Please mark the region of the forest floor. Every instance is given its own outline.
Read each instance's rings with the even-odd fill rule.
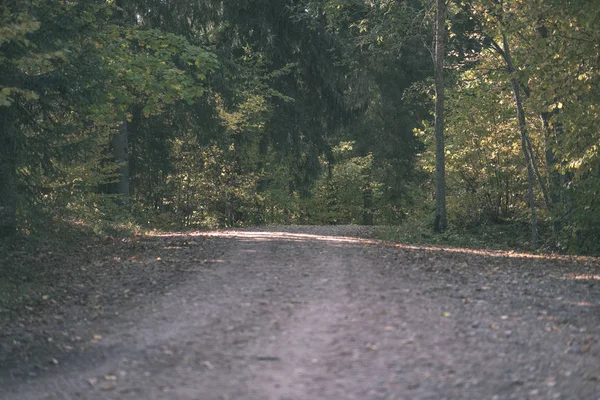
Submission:
[[[579,258],[406,245],[369,239],[371,231],[365,227],[342,226],[334,227],[277,227],[203,233],[177,233],[91,242],[72,250],[14,248],[0,266],[0,400],[57,399],[295,400],[308,399],[364,400],[379,399],[600,399],[600,259]]]

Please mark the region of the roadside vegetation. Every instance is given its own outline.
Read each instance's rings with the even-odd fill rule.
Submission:
[[[82,230],[98,240],[157,230],[195,230],[277,224],[361,224],[383,226],[379,236],[401,241],[578,254],[600,254],[600,69],[600,6],[593,0],[562,1],[476,0],[443,2],[427,0],[391,1],[315,0],[271,2],[130,0],[53,2],[42,0],[1,0],[0,27],[0,233],[3,258],[13,252],[36,252],[28,248],[77,246]],[[437,224],[442,199],[447,226]],[[439,157],[444,155],[445,180],[440,180]],[[445,140],[443,151],[436,149],[436,136]],[[446,100],[434,113],[435,99]]]

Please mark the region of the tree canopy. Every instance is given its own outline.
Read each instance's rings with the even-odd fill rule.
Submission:
[[[52,223],[84,224],[100,232],[110,226],[133,224],[160,229],[207,228],[279,223],[396,225],[414,219],[433,225],[436,204],[434,119],[436,93],[445,93],[444,161],[449,229],[475,233],[483,226],[535,226],[530,245],[562,251],[597,253],[600,249],[600,6],[594,1],[450,0],[437,25],[435,0],[281,0],[112,0],[0,0],[0,237],[40,233]],[[443,81],[433,67],[443,58]]]

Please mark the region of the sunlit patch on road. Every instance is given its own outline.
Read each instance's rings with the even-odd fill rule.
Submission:
[[[241,231],[218,231],[216,232],[201,233],[201,235],[211,237],[217,237],[236,238],[253,240],[281,240],[304,241],[318,241],[365,244],[373,244],[379,242],[375,240],[352,237],[338,236],[330,236],[313,234],[309,234],[282,232]]]
[[[578,302],[568,302],[568,304],[583,307],[596,307],[600,308],[600,304],[593,303],[586,301],[580,301]]]
[[[600,280],[600,274],[596,275],[590,274],[569,274],[568,276],[567,274],[567,279],[574,280]]]
[[[459,254],[500,258],[536,259],[540,260],[557,261],[580,262],[591,265],[600,265],[600,258],[596,257],[549,254],[539,254],[522,252],[499,250],[475,249],[447,246],[413,245],[380,240],[346,236],[325,235],[289,232],[277,231],[259,231],[225,230],[224,231],[202,232],[179,232],[155,234],[150,236],[161,237],[200,237],[233,238],[245,241],[286,240],[301,242],[318,241],[336,243],[369,245],[374,244],[389,246],[393,246],[399,249],[427,251],[443,253],[459,253]],[[576,275],[570,274],[563,279],[583,280],[587,279],[600,280],[600,275]]]

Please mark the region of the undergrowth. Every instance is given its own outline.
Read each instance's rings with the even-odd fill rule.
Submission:
[[[69,276],[71,270],[81,268],[82,264],[95,256],[96,250],[112,244],[119,240],[142,233],[137,225],[127,222],[120,223],[113,221],[82,221],[46,218],[37,220],[35,224],[31,224],[20,230],[12,237],[0,240],[0,320],[11,320],[26,307],[35,308],[44,302],[48,291],[59,276]]]
[[[429,221],[421,219],[408,219],[397,226],[380,226],[376,228],[375,235],[378,239],[394,241],[417,245],[434,245],[497,250],[532,251],[531,240],[531,232],[528,224],[518,221],[506,221],[502,223],[483,223],[475,226],[467,227],[452,225],[444,232],[439,234],[433,232],[432,225]],[[551,245],[552,241],[543,226],[540,230],[541,235],[540,246],[536,251],[543,253],[549,253],[555,251]]]

